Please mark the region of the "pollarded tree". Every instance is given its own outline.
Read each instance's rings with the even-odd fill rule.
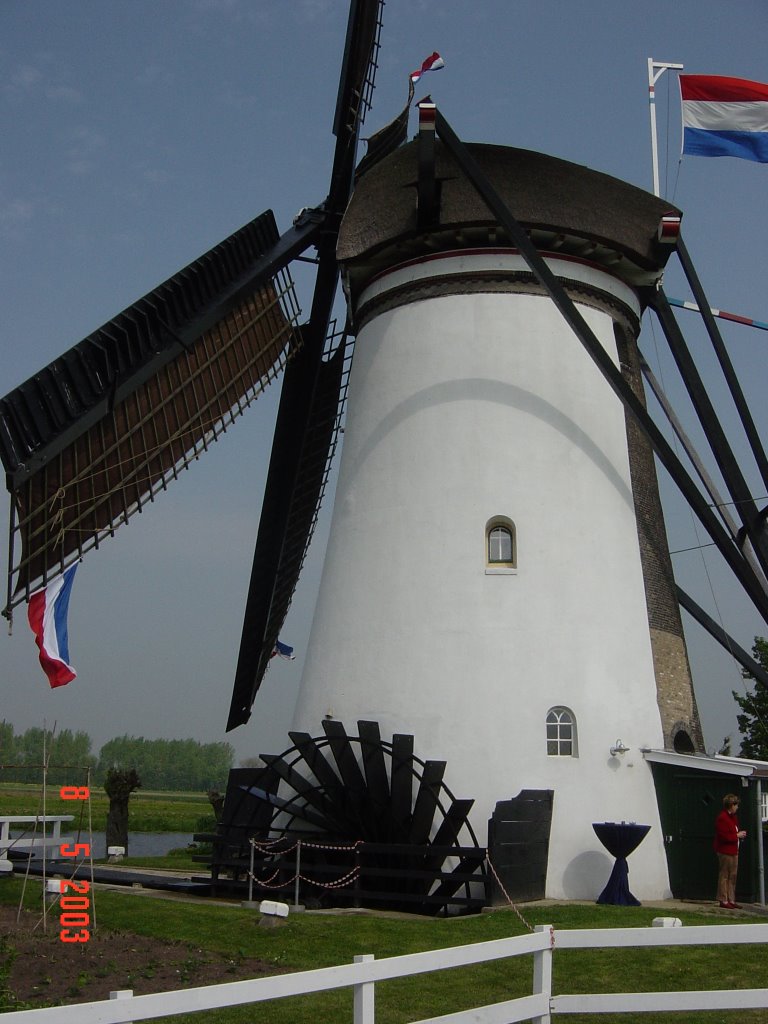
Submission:
[[[141,782],[135,769],[125,770],[114,768],[107,770],[104,787],[109,799],[109,808],[106,826],[106,847],[115,846],[122,846],[128,853],[128,831],[129,799],[132,792],[141,787]]]
[[[740,695],[734,691],[732,695],[743,712],[737,716],[738,725],[743,737],[740,752],[740,756],[762,760],[768,760],[768,687],[746,670],[742,671],[743,678],[754,681],[750,692]],[[756,637],[752,650],[753,657],[768,672],[768,638]]]

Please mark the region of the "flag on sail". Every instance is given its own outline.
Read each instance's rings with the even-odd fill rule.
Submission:
[[[28,620],[39,648],[39,660],[52,688],[64,685],[76,678],[76,672],[69,663],[67,616],[73,580],[78,563],[75,563],[41,589],[31,595],[28,606]]]
[[[412,83],[416,83],[427,71],[433,71],[441,69],[445,66],[444,61],[436,50],[422,63],[421,68],[411,73],[410,78]]]
[[[287,660],[295,660],[294,648],[285,644],[278,640],[275,644],[271,657],[277,656]]]
[[[680,75],[683,119],[683,153],[704,156],[732,156],[759,162],[768,162],[768,84],[724,76],[694,75]]]

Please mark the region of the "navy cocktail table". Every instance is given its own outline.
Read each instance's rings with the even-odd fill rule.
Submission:
[[[651,826],[624,822],[592,823],[595,833],[602,844],[616,859],[609,880],[596,902],[600,904],[608,904],[640,906],[640,901],[636,899],[629,889],[627,857],[634,851],[648,833]]]

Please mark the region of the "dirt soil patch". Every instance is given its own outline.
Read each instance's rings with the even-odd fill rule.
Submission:
[[[125,933],[97,930],[86,943],[69,944],[60,941],[57,917],[53,914],[44,933],[40,913],[24,911],[17,922],[17,908],[0,906],[0,1011],[107,999],[112,990],[131,989],[137,995],[248,979],[281,972],[274,965],[255,958],[234,959],[193,946]]]

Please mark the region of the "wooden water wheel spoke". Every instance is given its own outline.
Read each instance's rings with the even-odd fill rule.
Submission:
[[[236,772],[235,790],[230,782],[215,849],[227,850],[243,842],[243,812],[249,807],[260,828],[261,843],[254,869],[255,884],[272,872],[278,852],[283,876],[293,875],[292,857],[298,859],[296,839],[301,841],[301,876],[311,898],[436,913],[452,904],[477,910],[485,902],[484,848],[480,848],[467,818],[474,800],[455,798],[445,784],[446,762],[424,761],[414,755],[414,736],[396,733],[391,742],[382,739],[378,723],[360,720],[356,737],[349,735],[341,722],[324,721],[322,737],[312,737],[303,731],[290,733],[295,746],[278,755],[261,755],[266,767]],[[334,888],[335,881],[348,875],[350,887]],[[212,872],[221,888],[223,871],[214,864]],[[230,844],[225,840],[229,829],[237,833]]]

